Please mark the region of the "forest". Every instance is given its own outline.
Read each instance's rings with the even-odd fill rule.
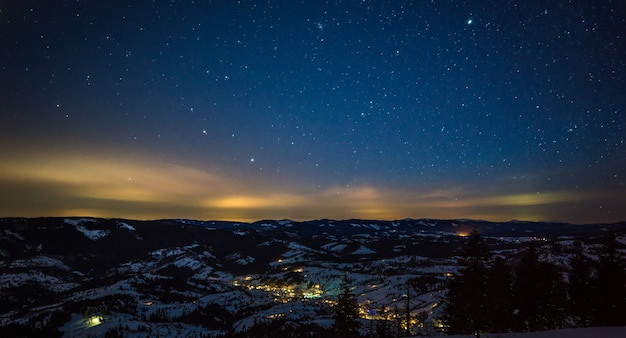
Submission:
[[[602,252],[597,262],[586,256],[579,241],[571,247],[575,254],[568,271],[561,271],[552,261],[540,259],[534,242],[530,242],[518,260],[508,260],[490,252],[480,233],[475,229],[470,235],[466,244],[460,252],[459,271],[450,282],[445,300],[442,321],[444,330],[450,334],[473,334],[478,338],[481,332],[525,332],[574,327],[626,325],[626,319],[623,315],[626,311],[624,260],[617,248],[615,234],[611,232],[607,235]]]

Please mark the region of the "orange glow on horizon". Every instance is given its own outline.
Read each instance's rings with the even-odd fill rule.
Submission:
[[[334,186],[312,189],[303,187],[297,182],[272,186],[270,182],[262,180],[257,183],[246,182],[235,176],[195,168],[136,159],[124,159],[65,157],[38,156],[35,160],[17,160],[10,163],[0,163],[0,187],[5,193],[0,205],[0,216],[81,216],[147,219],[168,218],[185,218],[242,221],[255,221],[261,219],[282,219],[305,220],[325,218],[339,219],[358,218],[370,219],[435,218],[468,218],[501,221],[520,219],[535,221],[555,219],[543,211],[546,206],[583,201],[593,195],[560,191],[536,193],[513,193],[487,196],[479,189],[464,188],[399,190],[372,186]]]

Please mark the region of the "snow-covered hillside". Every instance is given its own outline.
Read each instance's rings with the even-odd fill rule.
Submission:
[[[343,276],[347,276],[358,302],[362,333],[370,332],[378,320],[398,325],[409,308],[411,333],[440,335],[437,318],[447,282],[458,269],[456,256],[468,232],[475,227],[483,233],[493,253],[514,261],[529,241],[538,245],[541,257],[565,269],[572,256],[570,248],[580,242],[587,256],[597,260],[600,243],[608,228],[617,231],[623,253],[626,224],[577,226],[558,223],[495,223],[465,220],[336,221],[324,220],[305,222],[267,220],[255,223],[208,222],[185,220],[140,221],[85,218],[44,218],[40,219],[0,219],[0,334],[35,335],[60,331],[66,336],[102,336],[116,332],[136,337],[218,336],[244,333],[255,325],[306,326],[308,330],[322,330],[332,325],[333,309]],[[527,334],[523,337],[582,337],[586,334],[623,334],[622,328],[595,328]]]

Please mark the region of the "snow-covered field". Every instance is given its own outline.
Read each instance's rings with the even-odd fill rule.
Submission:
[[[30,238],[28,227],[18,223],[0,232],[0,293],[7,300],[22,298],[0,314],[0,329],[8,324],[45,326],[54,312],[66,315],[57,325],[66,337],[102,336],[116,330],[129,337],[148,337],[213,336],[225,334],[224,328],[240,333],[257,324],[279,320],[330,327],[333,321],[333,310],[344,276],[350,280],[350,289],[357,299],[363,329],[370,333],[376,320],[386,319],[396,323],[409,305],[411,318],[421,318],[412,325],[412,332],[442,336],[436,324],[447,282],[458,270],[456,251],[466,234],[461,221],[454,221],[451,226],[443,227],[435,220],[385,222],[363,221],[345,221],[343,226],[333,221],[319,221],[305,228],[293,221],[263,221],[256,226],[192,221],[165,221],[145,224],[141,222],[84,218],[63,218],[57,223],[41,227],[54,237],[53,229],[72,234],[72,240],[62,245],[56,245],[65,235],[47,241],[44,236]],[[541,259],[551,262],[566,271],[575,245],[580,246],[589,259],[598,261],[601,243],[597,234],[581,245],[580,238],[561,233],[551,239],[536,232],[518,231],[518,236],[484,236],[493,246],[493,255],[514,259],[530,240],[538,244]],[[481,337],[568,338],[591,337],[626,337],[626,327],[570,329],[530,333],[485,334]],[[118,240],[126,245],[124,252],[133,252],[134,256],[116,255]],[[78,254],[71,249],[76,241],[83,241]],[[31,286],[35,286],[40,298],[30,296]],[[620,235],[617,242],[624,244],[626,236]],[[550,246],[557,246],[561,249],[553,252]]]

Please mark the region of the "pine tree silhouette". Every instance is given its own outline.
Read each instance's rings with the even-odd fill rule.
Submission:
[[[508,266],[503,258],[497,256],[488,272],[486,315],[488,319],[488,331],[503,333],[511,330],[513,323],[513,300],[511,290],[513,277]]]
[[[358,311],[358,304],[355,296],[350,289],[350,281],[347,276],[344,276],[341,285],[341,292],[338,296],[334,319],[333,331],[337,337],[359,337],[359,328],[360,324],[358,321],[359,316]]]
[[[488,322],[485,309],[487,302],[487,270],[486,265],[490,255],[486,243],[478,231],[474,229],[471,233],[467,243],[460,252],[461,257],[459,261],[460,269],[449,285],[449,290],[444,301],[444,308],[443,317],[444,327],[448,334],[473,334],[477,337],[486,329]]]
[[[513,290],[516,307],[516,314],[514,329],[518,331],[535,331],[552,329],[561,327],[565,314],[565,289],[561,273],[553,263],[539,261],[537,250],[534,243],[530,242],[529,246],[524,253],[516,270],[516,275]]]
[[[626,290],[625,286],[626,280],[626,276],[624,260],[617,248],[617,242],[614,232],[610,232],[607,237],[598,267],[597,294],[596,300],[597,304],[595,314],[594,325],[626,325],[626,316],[623,315],[626,313]]]
[[[573,257],[570,261],[569,281],[568,288],[570,302],[569,311],[570,315],[573,316],[580,326],[587,327],[590,323],[590,317],[593,312],[593,294],[594,282],[592,278],[592,262],[585,256],[581,242],[574,242],[573,247],[574,253]]]

